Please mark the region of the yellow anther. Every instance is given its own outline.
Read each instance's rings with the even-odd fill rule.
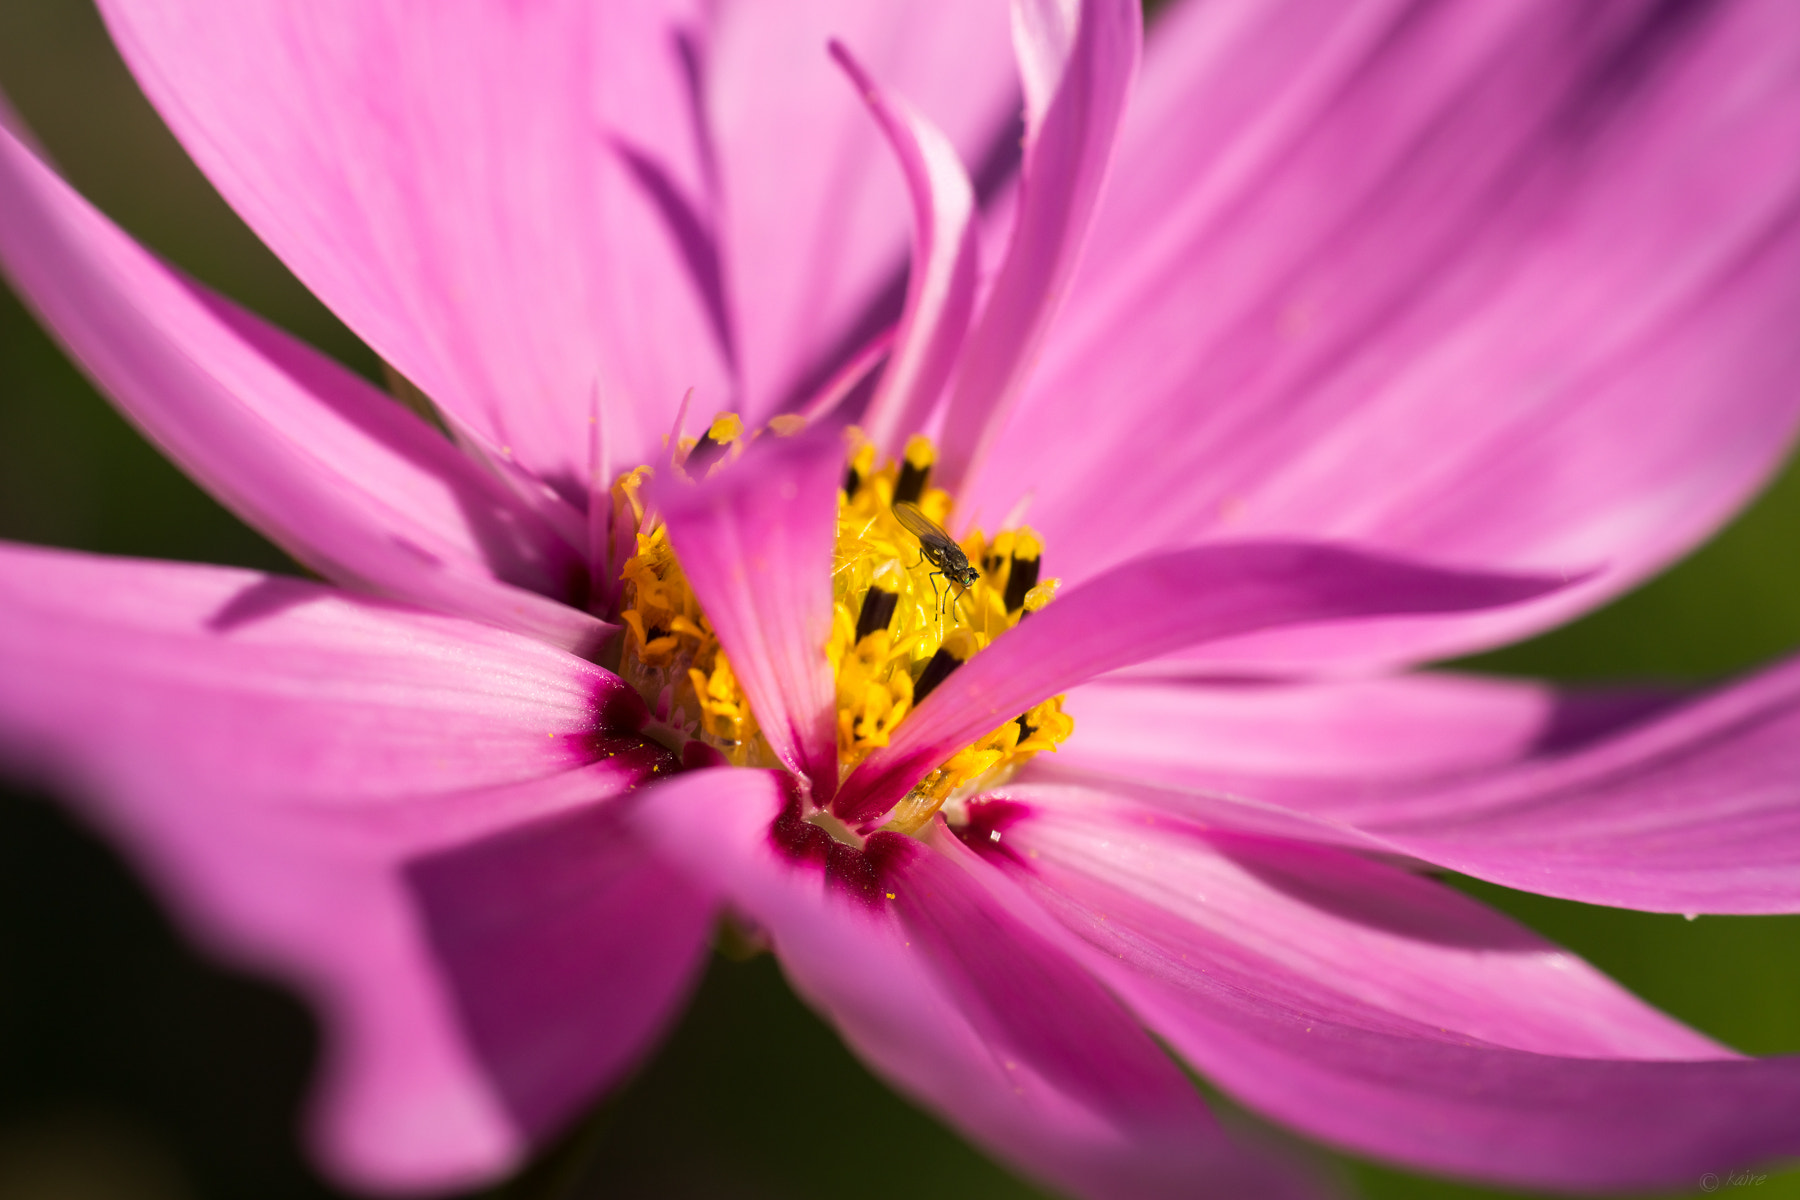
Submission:
[[[699,640],[703,640],[709,635],[696,624],[683,615],[676,615],[670,619],[669,628],[671,633],[679,634]]]
[[[678,648],[679,642],[674,636],[666,635],[650,639],[641,646],[640,656],[646,663],[657,664],[667,663]]]
[[[964,628],[953,628],[946,635],[941,645],[960,662],[966,662],[985,646],[974,631]]]
[[[707,435],[711,440],[721,445],[728,445],[734,442],[742,435],[744,427],[742,419],[736,414],[731,412],[723,412],[717,415],[709,427]]]
[[[772,416],[768,423],[768,429],[778,437],[790,437],[804,430],[807,425],[806,419],[798,414],[784,413]]]
[[[874,444],[863,439],[860,431],[852,427],[848,434],[853,448],[849,456],[847,478],[856,488],[868,482],[874,474],[874,465],[876,454],[876,448]]]
[[[876,447],[854,430],[847,446],[848,490],[841,494],[832,579],[834,607],[826,654],[835,678],[839,775],[846,775],[873,751],[886,745],[917,704],[917,682],[940,650],[965,663],[1021,618],[1021,611],[1006,612],[1005,592],[1013,561],[1042,557],[1042,540],[1031,530],[1002,531],[990,541],[978,530],[969,530],[959,546],[979,575],[967,589],[948,586],[922,551],[919,539],[893,516],[895,493],[904,473],[914,506],[939,527],[949,521],[953,499],[929,482],[936,449],[922,436],[909,440],[901,461],[877,466]],[[711,626],[702,612],[661,526],[636,530],[636,555],[624,565],[620,620],[628,629],[620,671],[650,703],[658,721],[706,740],[737,766],[778,766]],[[948,799],[1003,778],[1033,754],[1055,747],[1073,728],[1057,696],[963,748],[921,782],[893,813],[887,827],[909,832],[922,827]],[[635,497],[645,475],[641,470],[619,481],[615,511],[637,525],[645,512]],[[706,437],[721,445],[743,441],[744,428],[734,413],[717,417]],[[1031,588],[1022,611],[1036,611],[1054,596],[1055,580]],[[864,637],[855,636],[875,588],[880,588]],[[890,596],[893,610],[882,624]]]
[[[634,529],[642,521],[643,507],[640,497],[640,491],[649,474],[647,466],[638,466],[618,478],[612,486],[613,512],[616,520],[624,513]]]

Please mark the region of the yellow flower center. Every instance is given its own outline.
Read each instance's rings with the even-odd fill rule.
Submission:
[[[837,750],[840,780],[875,749],[887,745],[896,727],[956,668],[1054,596],[1057,580],[1039,578],[1042,542],[1029,528],[1003,531],[990,540],[974,529],[958,544],[940,531],[954,503],[949,493],[930,485],[935,449],[924,437],[911,438],[900,461],[876,466],[876,448],[853,429],[844,484],[840,490],[832,581],[833,627],[823,652],[835,677]],[[673,740],[698,739],[736,766],[772,768],[779,766],[654,513],[648,522],[637,493],[647,469],[640,467],[614,485],[614,511],[637,524],[636,554],[623,567],[619,621],[626,626],[619,673],[640,692]],[[947,802],[1001,781],[1040,750],[1052,750],[1074,730],[1058,695],[958,751],[917,785],[892,814],[886,828],[913,833]],[[676,457],[692,475],[704,473],[742,448],[742,423],[730,413],[715,420],[704,438],[677,448]],[[923,541],[895,513],[895,505],[910,506],[941,536]],[[958,551],[977,571],[966,588],[945,567]]]

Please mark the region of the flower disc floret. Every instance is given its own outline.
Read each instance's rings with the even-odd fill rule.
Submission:
[[[845,476],[840,489],[832,577],[833,621],[824,653],[835,681],[837,758],[840,781],[873,751],[888,744],[895,730],[951,673],[1053,597],[1058,581],[1041,578],[1042,540],[1029,528],[1005,530],[990,539],[976,528],[954,544],[977,570],[966,588],[940,570],[921,542],[895,514],[895,505],[909,505],[935,527],[950,520],[952,495],[930,483],[936,450],[926,437],[912,437],[899,460],[878,464],[876,447],[851,429]],[[638,468],[614,488],[615,507],[636,524],[636,553],[623,566],[619,619],[626,629],[619,673],[642,694],[670,737],[710,745],[732,766],[775,768],[779,765],[659,522],[636,498],[646,468]],[[925,777],[897,807],[885,828],[914,832],[949,801],[1004,778],[1039,751],[1053,750],[1074,731],[1059,695],[1041,703],[957,752]],[[728,414],[714,421],[705,439],[677,446],[671,468],[693,473],[714,470],[742,445],[742,425]]]

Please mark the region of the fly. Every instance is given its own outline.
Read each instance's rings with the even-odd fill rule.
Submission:
[[[935,569],[930,575],[940,623],[943,615],[942,600],[939,596],[935,581],[939,576],[959,586],[965,591],[979,581],[979,573],[970,563],[963,551],[948,533],[911,504],[901,502],[893,505],[893,512],[898,522],[919,540],[921,548],[921,564],[928,560]]]

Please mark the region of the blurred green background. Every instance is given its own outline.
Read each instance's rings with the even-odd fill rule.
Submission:
[[[41,796],[0,792],[0,1200],[278,1200],[336,1195],[307,1168],[293,1135],[318,1036],[305,1010],[278,988],[219,969],[191,953],[123,862]],[[717,958],[683,1023],[649,1065],[526,1178],[501,1191],[511,1197],[1028,1197],[1042,1194],[1009,1176],[866,1073],[789,991],[767,956],[744,964]],[[278,265],[194,171],[132,84],[86,0],[0,1],[0,85],[74,184],[145,242],[210,283],[362,370],[374,373],[374,358]],[[10,293],[0,290],[0,537],[104,552],[292,570],[285,557],[213,503],[128,428],[59,353]],[[1791,466],[1737,522],[1679,567],[1604,611],[1536,641],[1472,661],[1482,669],[1563,679],[1708,680],[1758,664],[1800,645],[1800,467]],[[1748,1053],[1800,1052],[1800,917],[1680,919],[1561,903],[1471,882],[1468,889],[1586,956],[1652,1002]],[[1493,1197],[1505,1195],[1344,1160],[1345,1175],[1370,1198]],[[1800,1198],[1800,1172],[1791,1172],[1728,1194]],[[851,1128],[868,1151],[831,1132]]]

